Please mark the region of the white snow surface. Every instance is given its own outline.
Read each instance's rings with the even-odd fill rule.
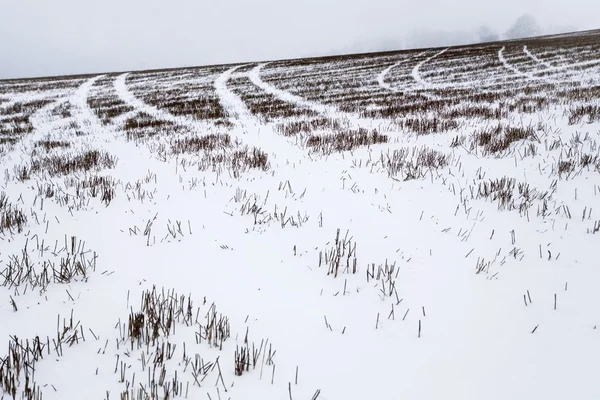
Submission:
[[[126,141],[122,117],[113,124],[103,124],[88,103],[90,88],[106,75],[90,78],[31,115],[34,130],[0,158],[3,174],[0,190],[28,216],[23,233],[0,233],[0,282],[4,283],[9,264],[26,253],[37,269],[48,259],[58,264],[70,250],[72,236],[87,250],[86,261],[98,256],[88,278],[49,284],[46,289],[9,285],[0,286],[0,365],[7,354],[10,338],[50,340],[49,354],[35,364],[35,380],[45,399],[119,399],[122,392],[147,386],[157,346],[131,349],[129,340],[118,344],[132,311],[139,312],[142,292],[154,288],[191,297],[202,324],[213,303],[230,323],[231,335],[219,349],[197,341],[198,324],[176,324],[175,334],[157,340],[176,345],[173,358],[165,363],[166,381],[180,381],[184,393],[169,398],[212,399],[325,399],[600,399],[597,381],[600,347],[599,232],[592,233],[600,211],[600,169],[581,167],[567,179],[552,172],[576,137],[574,148],[597,156],[600,122],[568,125],[564,105],[532,115],[516,115],[508,122],[533,123],[540,136],[537,154],[524,157],[520,146],[504,157],[486,156],[450,146],[454,133],[417,136],[399,131],[386,133],[395,139],[389,143],[319,157],[254,116],[228,83],[234,74],[246,74],[255,86],[279,99],[333,118],[348,118],[356,127],[371,126],[371,121],[286,91],[260,78],[266,63],[245,72],[235,66],[217,77],[213,87],[234,125],[216,128],[191,116],[177,116],[141,100],[128,86],[128,74],[117,75],[110,89],[115,98],[141,112],[203,134],[225,131],[245,145],[259,147],[269,155],[269,171],[251,170],[236,178],[227,172],[194,168],[200,156],[187,154],[160,159],[152,149],[173,139],[168,134],[145,141]],[[88,198],[84,206],[70,207],[39,195],[38,187],[51,178],[36,176],[24,182],[14,179],[14,167],[28,161],[39,139],[70,140],[69,152],[100,149],[118,158],[117,166],[96,173],[117,180],[114,200],[107,206],[97,198]],[[538,215],[542,202],[537,200],[527,212],[499,210],[496,202],[475,197],[480,182],[509,176],[542,192],[554,188],[547,216]],[[450,165],[410,181],[388,176],[380,160],[382,152],[425,146],[452,156]],[[343,257],[338,277],[328,275],[323,254],[334,245],[337,230],[356,245],[357,273],[349,273]],[[237,377],[234,368],[235,349],[244,347],[247,334],[250,351],[266,339],[275,353],[272,363],[265,361],[263,348],[256,366]],[[72,316],[86,338],[57,354],[52,343],[57,334],[57,322]],[[218,363],[199,384],[184,360],[184,356]],[[501,48],[497,54],[507,73],[555,83],[561,80],[537,77],[512,65]],[[395,91],[387,80],[398,64],[373,71],[373,86]],[[413,65],[412,76],[422,89],[441,87],[424,81],[419,69],[447,49]],[[392,279],[367,277],[370,268],[394,264]],[[526,46],[519,49],[546,71],[559,74],[563,69],[540,60]],[[71,117],[60,119],[50,111],[64,102],[71,104]],[[478,263],[490,263],[486,270],[476,273]],[[478,121],[459,134],[487,124]],[[0,387],[0,400],[13,398]],[[28,98],[26,94],[14,93],[15,102]],[[25,383],[20,381],[17,398],[22,398]],[[73,188],[65,189],[72,201],[77,196]],[[153,221],[150,235],[143,235],[149,221]],[[551,148],[556,140],[565,148]],[[60,185],[64,177],[50,179]],[[590,61],[576,65],[597,65]]]

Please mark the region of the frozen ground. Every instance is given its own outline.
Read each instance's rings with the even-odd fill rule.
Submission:
[[[598,247],[600,236],[600,35],[592,33],[476,46],[280,62],[0,82],[0,399],[365,399],[599,399],[597,380],[600,351],[600,271]]]

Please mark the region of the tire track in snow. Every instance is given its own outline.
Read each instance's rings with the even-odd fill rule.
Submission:
[[[247,137],[252,141],[254,145],[274,154],[276,158],[281,157],[287,161],[294,163],[301,163],[306,157],[301,149],[276,132],[271,124],[262,124],[252,113],[241,98],[228,87],[227,83],[235,71],[250,64],[246,64],[231,68],[220,74],[213,85],[222,107],[231,115],[236,118],[229,118],[237,128],[231,131],[238,132],[242,132],[240,139],[244,141]],[[261,136],[261,130],[264,132]]]
[[[250,79],[253,84],[267,93],[272,95],[283,101],[294,104],[301,107],[307,108],[317,113],[325,115],[334,115],[339,113],[339,110],[335,107],[324,104],[311,101],[297,95],[295,95],[287,91],[279,89],[272,85],[262,80],[260,76],[260,70],[269,63],[263,63],[258,65],[250,71],[249,76]]]
[[[557,66],[553,65],[548,62],[541,60],[536,56],[528,50],[529,55],[528,56],[536,61],[536,60],[546,66],[548,70],[559,71],[566,70],[579,67],[592,66],[600,66],[600,59],[591,60],[574,63],[563,65]],[[523,46],[526,47],[528,46]]]
[[[272,95],[281,100],[295,105],[301,107],[309,109],[312,111],[327,117],[347,120],[352,125],[359,128],[373,129],[375,126],[373,119],[365,119],[356,113],[342,112],[336,107],[321,103],[308,100],[302,97],[280,89],[262,80],[260,76],[260,72],[264,66],[268,65],[268,63],[263,63],[258,65],[250,71],[249,78],[253,84],[267,93]]]
[[[445,89],[455,89],[459,88],[464,89],[469,89],[483,85],[500,85],[501,83],[493,81],[496,78],[489,78],[490,82],[481,80],[477,81],[469,81],[449,83],[448,82],[434,83],[427,82],[430,89],[434,90]],[[385,76],[394,68],[403,63],[401,61],[385,69],[379,74],[377,79],[380,87],[389,91],[398,92],[411,93],[421,89],[409,88],[402,89],[393,87],[389,84],[385,82]],[[439,99],[440,97],[425,93],[419,93],[429,99]],[[413,57],[414,58],[418,58],[427,52],[423,52]]]
[[[247,129],[251,124],[256,129],[264,129],[269,135],[262,135],[272,143],[278,140],[288,151],[292,148],[293,154],[285,159],[290,161],[299,160],[303,164],[301,169],[295,169],[293,181],[312,182],[313,186],[323,191],[339,188],[340,181],[344,181],[350,176],[348,172],[352,167],[352,162],[345,158],[342,153],[331,154],[335,161],[329,160],[329,156],[306,157],[304,148],[296,147],[291,147],[287,139],[273,130],[273,124],[265,124],[253,115],[241,98],[227,87],[227,83],[233,73],[243,65],[226,71],[219,76],[214,85],[222,105],[228,112],[241,117],[234,123],[242,129]],[[268,63],[263,63],[253,68],[247,75],[252,83],[259,88],[281,100],[307,108],[318,113],[334,116],[341,114],[335,107],[308,101],[300,97],[279,89],[263,81],[260,77],[260,70]],[[355,196],[349,192],[341,192],[340,199],[348,198],[355,200]],[[287,173],[288,169],[282,168],[276,171],[289,179]],[[363,175],[365,170],[352,171],[352,175]],[[372,204],[366,201],[361,207],[369,208]]]
[[[128,105],[134,108],[134,113],[143,112],[148,114],[155,118],[178,124],[197,130],[198,127],[196,123],[191,124],[189,120],[179,116],[175,116],[165,111],[144,102],[138,98],[127,88],[126,79],[130,73],[124,73],[117,77],[114,82],[114,87],[117,93],[117,96]]]
[[[393,87],[388,83],[385,82],[385,78],[388,73],[393,69],[399,66],[401,62],[398,62],[386,68],[379,74],[377,78],[378,84],[381,88],[391,91],[398,91],[398,89]]]
[[[501,46],[503,47],[498,51],[498,58],[505,68],[511,71],[516,75],[525,77],[531,80],[537,80],[553,84],[558,84],[561,83],[550,78],[546,78],[537,76],[530,72],[525,72],[519,69],[510,63],[504,56],[505,46]]]
[[[105,125],[87,102],[92,87],[96,81],[107,75],[103,75],[90,79],[79,88],[70,100],[74,107],[73,118],[87,134],[83,138],[87,144],[93,144],[95,148],[101,148],[119,159],[118,170],[112,170],[110,175],[125,181],[135,181],[150,171],[156,174],[161,182],[160,192],[169,193],[180,188],[181,183],[177,174],[173,174],[169,166],[172,161],[160,161],[146,149],[141,148],[132,142],[124,139],[125,134],[122,128],[113,123]]]
[[[394,87],[385,82],[385,77],[391,70],[408,60],[403,60],[385,69],[379,74],[377,79],[380,87],[387,90],[394,92],[412,93],[422,89],[416,88],[405,88],[403,89]],[[439,89],[470,88],[481,85],[483,81],[466,81],[468,82],[444,83],[434,83],[426,82],[431,90]],[[441,97],[425,93],[419,93],[423,96],[429,99],[438,99]],[[411,58],[411,59],[420,57],[426,53],[425,51]],[[445,49],[433,57],[435,57],[449,49]],[[426,59],[421,65],[426,61]],[[414,67],[413,72],[414,74]]]
[[[81,85],[75,92],[72,98],[72,102],[73,106],[79,109],[80,119],[76,122],[80,122],[82,128],[85,127],[93,131],[89,133],[97,133],[108,130],[104,127],[87,102],[89,94],[93,85],[102,78],[107,75],[100,75],[90,79]]]
[[[535,55],[528,49],[527,45],[523,45],[523,53],[532,60],[538,64],[543,66],[547,69],[553,69],[553,66],[547,62],[540,59]]]
[[[97,76],[89,79],[77,87],[70,90],[63,96],[60,97],[36,111],[30,118],[33,129],[33,134],[27,137],[33,142],[52,134],[56,130],[69,124],[74,117],[63,118],[55,116],[51,114],[52,110],[67,103],[76,108],[81,108],[82,105],[73,101],[77,98],[81,97],[81,92],[88,92],[91,87],[101,76]],[[87,103],[87,97],[84,97],[84,106],[89,107]]]
[[[239,69],[251,64],[246,64],[233,67],[220,74],[214,83],[214,87],[222,107],[232,116],[231,120],[235,125],[243,127],[246,126],[247,122],[254,123],[252,113],[240,97],[228,88],[227,83],[231,77],[231,75]]]
[[[442,50],[430,57],[416,64],[412,71],[412,76],[415,81],[420,85],[425,88],[432,88],[435,86],[423,79],[420,73],[420,69],[423,65],[444,53],[449,49],[447,48]]]
[[[593,60],[584,62],[576,63],[569,64],[560,66],[555,66],[545,61],[540,59],[528,49],[526,45],[523,45],[523,52],[531,59],[538,64],[544,66],[546,70],[540,71],[540,73],[547,72],[557,72],[564,71],[573,73],[579,80],[583,80],[589,71],[577,71],[572,69],[582,66],[586,66],[595,65],[600,66],[600,60]],[[556,81],[557,83],[560,81]]]
[[[596,65],[600,67],[600,60],[594,60],[560,66],[554,66],[547,62],[540,59],[532,53],[525,45],[522,50],[526,55],[538,64],[542,65],[547,69],[537,72],[525,72],[520,70],[509,62],[503,55],[505,48],[499,50],[498,57],[504,67],[510,70],[517,75],[526,77],[530,79],[561,85],[562,81],[547,77],[536,76],[535,74],[553,71],[559,71],[571,69],[575,67]],[[430,57],[418,63],[413,69],[412,76],[420,85],[431,90],[440,89],[474,88],[484,86],[498,86],[502,84],[501,82],[496,80],[497,76],[485,80],[449,83],[431,83],[422,78],[419,71],[424,64],[443,53],[449,49],[445,49]],[[402,64],[404,60],[386,68],[378,75],[377,80],[380,87],[393,92],[400,92],[409,93],[418,91],[420,89],[410,88],[403,89],[394,87],[385,81],[385,77],[396,67]],[[439,99],[439,97],[426,93],[420,93],[429,99]],[[582,71],[577,74],[583,79],[590,71]],[[422,52],[413,58],[417,58],[427,52]]]
[[[14,155],[17,150],[23,154],[33,154],[36,142],[46,137],[56,130],[63,128],[68,123],[67,120],[61,118],[57,119],[52,119],[51,111],[56,107],[68,101],[68,95],[65,95],[38,109],[30,115],[29,120],[33,128],[32,132],[18,138],[18,144],[10,151]],[[3,167],[7,170],[12,170],[21,162],[22,156],[8,157],[5,155],[0,157]]]
[[[395,68],[415,58],[418,58],[426,52],[422,52],[414,56],[397,62],[390,66],[386,68],[378,75],[377,80],[380,87],[387,90],[395,92],[402,91],[413,91],[410,89],[402,90],[402,89],[391,86],[391,84],[385,82],[385,77]]]
[[[232,68],[219,75],[213,85],[223,108],[235,117],[230,117],[230,121],[234,124],[234,128],[226,131],[232,138],[240,140],[243,144],[256,147],[272,154],[277,158],[281,157],[292,162],[296,162],[303,157],[302,152],[277,134],[271,128],[248,124],[251,113],[240,98],[228,89],[227,83],[232,73],[243,65]],[[138,111],[144,112],[154,117],[183,126],[200,135],[205,134],[208,129],[215,128],[211,124],[184,116],[177,116],[146,103],[134,95],[127,87],[126,80],[129,73],[123,73],[114,81],[115,88],[120,99]]]
[[[65,140],[71,142],[75,141],[96,142],[106,141],[105,137],[95,134],[110,132],[109,127],[102,126],[100,121],[88,105],[87,100],[90,91],[95,82],[106,75],[100,75],[91,78],[84,82],[78,87],[71,90],[63,96],[37,110],[30,118],[33,128],[33,132],[26,136],[26,140],[23,141],[25,153],[32,153],[36,142],[47,138]],[[65,118],[59,117],[52,114],[53,109],[66,103],[70,103],[72,110],[71,117]],[[73,130],[69,126],[73,121],[77,123],[80,129],[89,133],[85,139],[80,139],[73,135],[68,135],[70,129]]]

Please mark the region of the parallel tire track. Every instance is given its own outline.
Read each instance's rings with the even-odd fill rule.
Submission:
[[[418,84],[424,88],[429,89],[435,86],[431,84],[424,79],[422,77],[420,73],[420,68],[428,62],[439,56],[444,53],[449,49],[447,48],[438,52],[432,56],[416,64],[412,71],[412,77]]]
[[[233,73],[243,66],[236,66],[222,73],[214,82],[214,87],[223,108],[235,117],[231,119],[235,127],[227,130],[228,134],[249,146],[254,146],[272,154],[276,158],[280,157],[296,162],[303,156],[300,151],[270,129],[264,129],[261,135],[261,127],[250,119],[251,113],[241,99],[227,87],[227,82]],[[115,81],[115,88],[120,99],[137,110],[142,111],[156,118],[171,122],[187,128],[200,135],[205,134],[206,130],[216,128],[210,124],[184,116],[177,116],[146,103],[135,96],[128,88],[126,84],[127,73],[119,76]]]

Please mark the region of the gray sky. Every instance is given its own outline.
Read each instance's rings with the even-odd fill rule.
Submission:
[[[452,35],[463,36],[483,24],[502,34],[523,13],[532,13],[542,27],[573,25],[581,30],[600,28],[597,18],[600,8],[597,0],[502,0],[498,1],[464,0],[445,1],[437,0],[162,0],[110,0],[96,1],[72,0],[0,0],[0,79],[6,78],[145,69],[298,57],[346,52],[392,49],[406,46],[406,37],[412,37],[413,46],[416,29],[440,38],[440,45]]]

